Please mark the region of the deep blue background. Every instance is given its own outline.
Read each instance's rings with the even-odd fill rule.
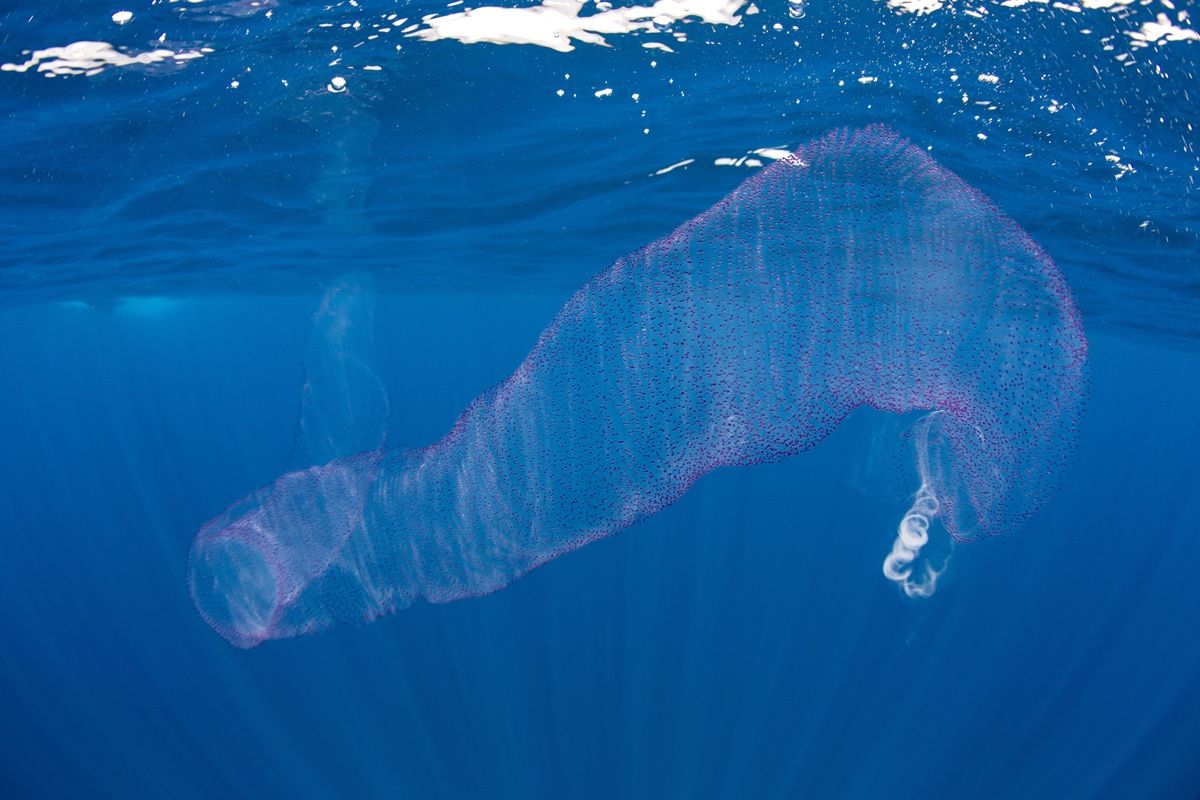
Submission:
[[[178,70],[119,68],[86,79],[0,73],[0,795],[16,797],[507,797],[1194,798],[1200,790],[1200,302],[1195,191],[1197,42],[1130,51],[1126,33],[1165,9],[1158,2],[1115,13],[990,5],[981,19],[954,3],[927,17],[901,16],[870,0],[810,4],[799,21],[771,2],[737,29],[692,25],[676,54],[651,53],[630,37],[564,54],[530,48],[373,40],[315,24],[446,10],[440,5],[279,3],[272,16],[220,17],[211,4],[134,6],[135,22],[116,28],[110,4],[19,0],[0,11],[0,62],[21,61],[21,51],[98,37],[133,51],[211,45],[215,52]],[[202,522],[286,469],[296,423],[305,339],[323,280],[357,266],[380,279],[379,348],[392,399],[391,442],[419,446],[442,436],[468,400],[508,375],[573,288],[613,260],[706,208],[750,173],[712,161],[870,121],[891,123],[1010,212],[1059,263],[1080,303],[1091,346],[1091,395],[1076,459],[1051,503],[1026,527],[1001,538],[958,547],[935,598],[905,602],[879,572],[914,478],[897,470],[903,424],[877,413],[854,416],[817,449],[780,464],[712,473],[658,517],[547,565],[491,597],[414,609],[363,627],[236,651],[203,624],[185,591],[186,548]],[[350,92],[333,96],[322,89],[334,73],[347,76]],[[696,164],[656,177],[653,171],[692,156]],[[1119,180],[1108,153],[1136,169]],[[332,42],[348,60],[329,68]]]
[[[185,548],[200,522],[285,468],[295,418],[305,326],[313,299],[188,301],[162,317],[29,308],[0,315],[0,373],[15,377],[0,398],[5,556],[0,564],[3,775],[18,796],[509,796],[1186,797],[1200,785],[1200,652],[1195,612],[1200,606],[1200,499],[1195,492],[1200,436],[1195,400],[1200,362],[1193,354],[1094,336],[1092,397],[1076,465],[1046,512],[1013,536],[959,547],[939,593],[927,603],[904,603],[878,570],[904,501],[868,462],[894,430],[883,415],[856,416],[819,448],[781,464],[720,472],[704,478],[680,503],[644,524],[553,562],[493,596],[441,606],[422,606],[368,626],[238,651],[210,631],[191,607],[184,582]],[[394,400],[393,440],[424,444],[442,433],[471,394],[495,381],[526,351],[557,298],[466,295],[383,298],[380,343]]]

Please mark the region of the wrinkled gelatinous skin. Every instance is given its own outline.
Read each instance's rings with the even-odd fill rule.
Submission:
[[[885,127],[832,133],[749,179],[723,201],[665,238],[616,262],[573,295],[511,378],[470,404],[446,438],[422,451],[373,451],[290,474],[231,508],[200,530],[191,557],[191,586],[198,608],[213,627],[240,647],[315,630],[337,620],[359,622],[407,606],[419,597],[439,602],[495,591],[548,559],[637,522],[679,498],[697,478],[716,468],[784,458],[817,445],[853,410],[864,405],[891,412],[935,411],[939,446],[926,454],[921,478],[938,497],[940,518],[957,539],[1002,532],[1021,523],[1040,506],[1072,446],[1080,410],[1087,347],[1076,310],[1058,269],[1018,226],[973,189]]]

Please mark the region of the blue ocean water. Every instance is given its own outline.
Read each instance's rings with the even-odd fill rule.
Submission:
[[[0,795],[16,797],[876,797],[1191,798],[1200,795],[1200,538],[1200,302],[1195,11],[1183,2],[668,3],[614,17],[606,4],[454,17],[465,5],[376,2],[13,2],[0,9],[0,494]],[[776,464],[712,472],[662,514],[544,566],[492,596],[441,605],[424,604],[374,623],[237,651],[204,624],[187,593],[187,549],[202,523],[287,469],[296,433],[306,336],[325,285],[352,268],[375,276],[381,376],[391,395],[390,444],[420,446],[439,439],[470,400],[511,373],[571,291],[612,262],[707,208],[779,154],[839,126],[886,122],[996,202],[1055,259],[1078,301],[1089,341],[1090,387],[1077,453],[1053,498],[1028,524],[1001,537],[959,546],[932,599],[908,601],[879,573],[908,491],[885,463],[898,427],[880,414],[856,413],[816,449]]]

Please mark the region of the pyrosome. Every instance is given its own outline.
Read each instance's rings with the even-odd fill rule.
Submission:
[[[360,623],[422,600],[442,602],[493,592],[547,560],[636,523],[678,499],[698,478],[714,469],[782,459],[815,447],[852,411],[863,406],[894,413],[926,412],[915,437],[914,497],[883,570],[910,595],[930,594],[942,565],[921,565],[922,549],[935,523],[958,541],[1015,529],[1043,504],[1073,447],[1083,400],[1087,348],[1079,316],[1060,272],[1042,250],[990,201],[890,129],[874,126],[833,132],[758,172],[714,207],[597,275],[569,299],[510,378],[469,405],[445,438],[422,450],[376,449],[292,472],[236,504],[201,529],[191,550],[189,583],[199,611],[217,631],[238,646],[315,631],[338,621]]]

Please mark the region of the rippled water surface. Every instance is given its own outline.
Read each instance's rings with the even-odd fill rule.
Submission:
[[[163,2],[129,8],[133,19],[116,25],[108,4],[30,2],[6,11],[0,31],[5,196],[0,283],[9,304],[49,298],[101,302],[115,295],[184,294],[231,289],[294,290],[353,265],[383,271],[396,288],[568,287],[710,204],[769,158],[754,151],[793,147],[833,127],[883,121],[896,127],[998,202],[1059,260],[1091,318],[1188,337],[1196,334],[1197,60],[1200,47],[1188,4],[1088,0],[1082,4],[866,2],[748,5],[731,0],[677,1],[591,25],[629,32],[589,34],[586,20],[620,11],[571,6],[481,8],[456,21],[466,6],[369,2]],[[87,42],[108,43],[85,54],[69,52]],[[519,34],[533,43],[494,45]]]

